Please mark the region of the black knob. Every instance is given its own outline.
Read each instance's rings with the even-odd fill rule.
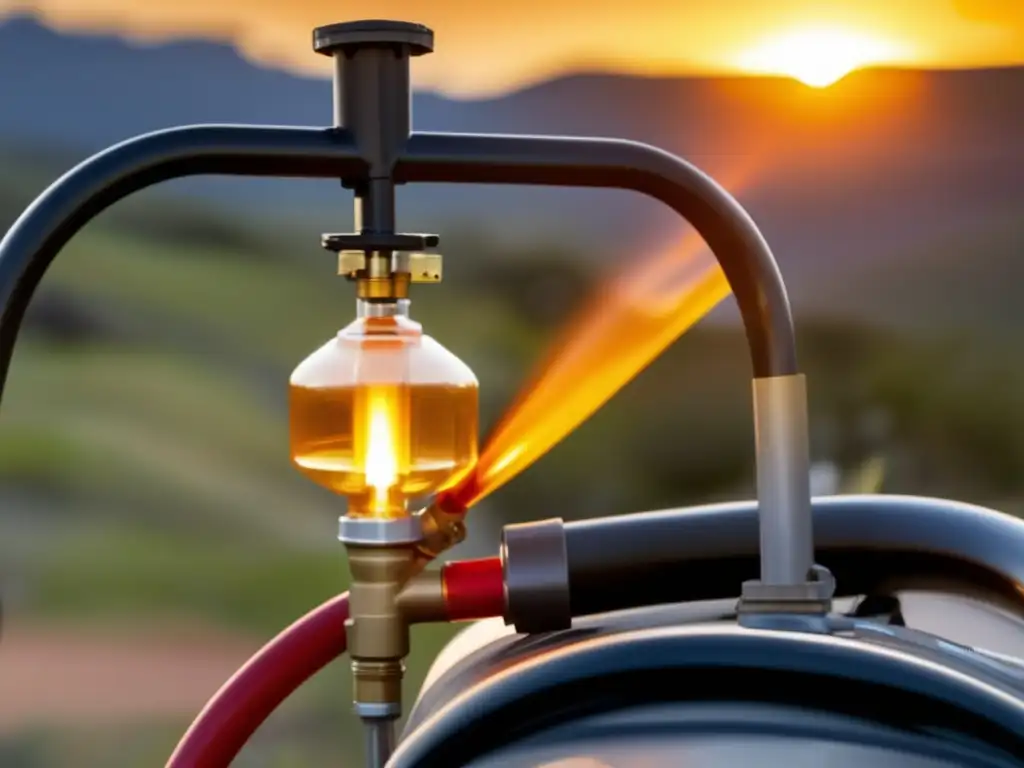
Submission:
[[[410,22],[383,20],[361,20],[334,24],[315,28],[313,34],[313,47],[316,52],[330,56],[363,48],[396,47],[405,48],[409,56],[417,56],[432,52],[434,45],[433,31],[424,25]]]

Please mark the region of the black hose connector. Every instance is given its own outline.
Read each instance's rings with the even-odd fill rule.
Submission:
[[[524,633],[567,628],[573,617],[665,604],[738,598],[743,582],[757,577],[760,562],[757,502],[749,501],[626,515],[567,523],[554,520],[505,527],[503,537],[508,609],[507,621]],[[818,561],[834,578],[826,583],[835,598],[918,590],[934,590],[979,599],[1024,617],[1024,559],[1024,520],[981,507],[938,499],[896,496],[866,495],[822,498],[812,501]]]
[[[506,594],[505,624],[514,625],[517,632],[528,634],[566,629],[571,626],[570,577],[566,543],[565,524],[558,518],[505,526],[502,531],[501,554]]]

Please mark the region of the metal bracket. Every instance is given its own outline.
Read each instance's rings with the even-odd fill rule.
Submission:
[[[410,283],[436,283],[441,281],[443,272],[443,262],[441,254],[425,253],[396,253],[391,256],[391,271],[400,274],[408,274]],[[338,274],[353,280],[365,275],[368,267],[368,261],[365,251],[344,250],[338,253]]]
[[[333,252],[350,251],[372,252],[377,251],[422,251],[437,247],[441,239],[435,234],[411,234],[377,233],[327,233],[322,235],[322,248]]]
[[[801,584],[783,585],[766,584],[759,580],[744,581],[737,611],[742,624],[745,616],[775,614],[825,615],[831,611],[833,597],[835,590],[835,581],[829,569],[819,565],[814,565],[808,575],[808,581]]]
[[[338,252],[338,274],[353,280],[369,275],[371,256],[375,254],[386,260],[385,264],[390,273],[407,274],[410,283],[437,283],[441,281],[443,260],[441,254],[421,252],[426,249],[436,247],[440,240],[439,236],[430,234],[347,233],[345,234],[322,234],[322,246],[327,250]]]

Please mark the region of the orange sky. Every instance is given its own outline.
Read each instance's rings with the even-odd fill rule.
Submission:
[[[23,0],[0,0],[0,13],[35,11],[57,27],[98,29],[146,37],[202,36],[234,42],[251,58],[275,65],[327,75],[326,61],[310,52],[310,30],[314,25],[356,18],[401,18],[426,23],[436,30],[438,52],[415,63],[417,84],[455,94],[478,95],[518,86],[566,70],[591,68],[647,73],[737,71],[750,50],[801,28],[826,26],[877,39],[887,64],[956,67],[1024,63],[1024,0],[345,0]]]

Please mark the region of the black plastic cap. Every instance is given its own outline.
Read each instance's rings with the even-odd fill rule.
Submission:
[[[418,23],[383,20],[361,20],[334,24],[316,28],[313,33],[313,47],[316,52],[330,56],[364,47],[403,46],[408,50],[410,56],[418,56],[433,52],[434,40],[433,30]]]

